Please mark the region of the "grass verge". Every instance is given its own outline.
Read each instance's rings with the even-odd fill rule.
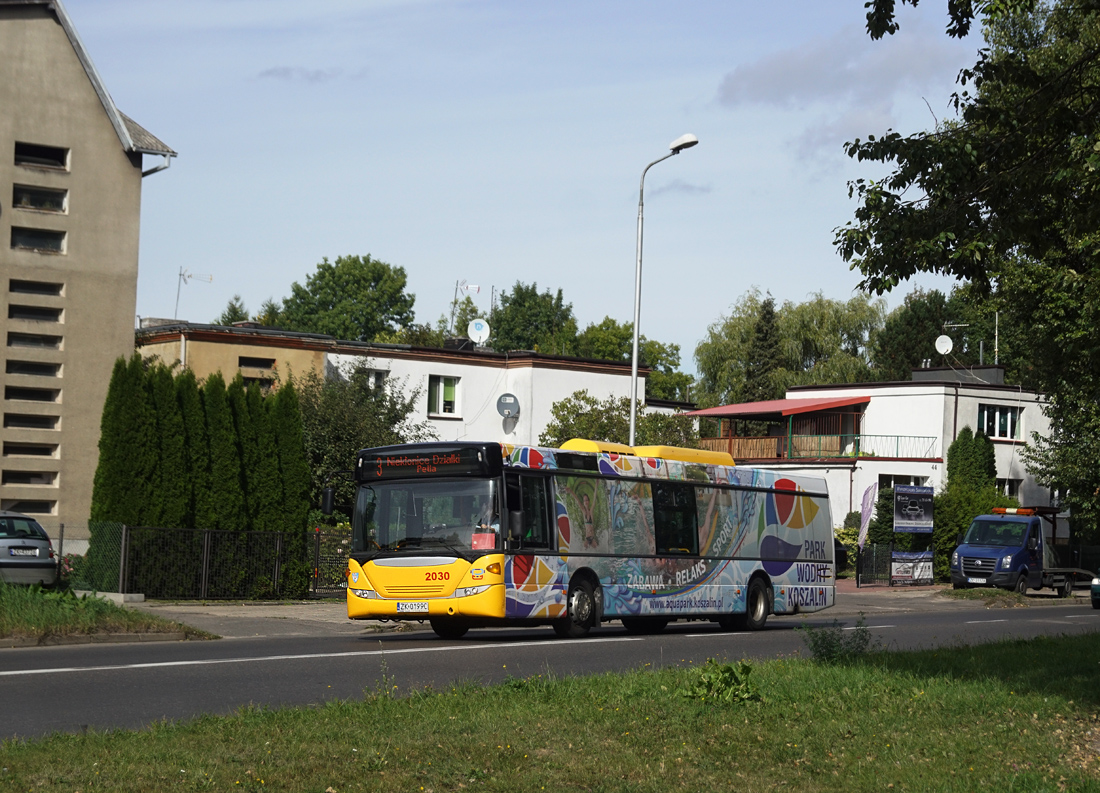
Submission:
[[[113,633],[183,633],[189,638],[214,638],[211,634],[179,623],[141,612],[124,608],[104,599],[90,596],[77,598],[71,591],[43,589],[37,586],[27,587],[0,583],[0,638],[36,638]]]
[[[834,664],[789,658],[755,665],[730,677],[714,665],[555,679],[545,676],[510,680],[490,688],[462,683],[442,691],[396,692],[382,662],[378,681],[358,700],[287,710],[246,709],[228,717],[203,717],[181,725],[158,724],[142,731],[95,732],[0,744],[0,790],[112,790],[439,791],[699,791],[704,790],[891,791],[1100,791],[1100,633],[913,653],[874,653]],[[739,695],[722,696],[724,685]]]
[[[966,589],[945,589],[940,592],[940,596],[957,600],[980,601],[989,608],[1026,608],[1030,605],[1026,596],[1011,590],[995,588],[970,588]]]

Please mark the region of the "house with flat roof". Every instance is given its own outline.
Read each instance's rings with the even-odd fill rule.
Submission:
[[[31,514],[54,534],[61,523],[84,525],[89,516],[102,410],[115,359],[133,352],[142,178],[167,167],[176,152],[118,110],[59,0],[0,0],[0,323],[3,341],[0,508]],[[152,168],[144,169],[146,154],[160,159]]]
[[[1020,453],[1033,434],[1049,435],[1049,421],[1042,411],[1043,395],[1004,383],[1002,366],[980,366],[965,370],[942,367],[914,370],[912,381],[797,387],[788,390],[784,399],[717,407],[690,412],[715,429],[700,441],[703,448],[731,453],[738,465],[823,474],[828,482],[834,522],[839,526],[848,512],[860,510],[863,494],[871,487],[890,487],[901,484],[933,487],[938,493],[946,484],[945,452],[964,426],[983,431],[994,444],[998,488],[1027,505],[1050,505],[1052,495],[1026,471]]]
[[[163,320],[146,320],[136,334],[136,343],[144,355],[155,355],[170,366],[177,363],[190,368],[201,379],[219,370],[229,380],[239,371],[247,381],[271,385],[284,378],[314,371],[338,377],[359,361],[367,361],[377,380],[395,379],[407,394],[416,393],[413,421],[426,421],[440,440],[486,440],[534,446],[551,419],[550,406],[583,388],[599,399],[630,396],[631,363],[550,355],[531,351],[493,352],[461,339],[452,349],[344,341],[325,335],[290,332],[246,322],[230,326],[197,324]],[[639,396],[644,399],[645,378],[650,370],[639,368]],[[671,410],[677,405],[662,402],[658,409]]]

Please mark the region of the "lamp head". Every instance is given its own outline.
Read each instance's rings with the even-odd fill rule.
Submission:
[[[669,147],[672,152],[676,154],[685,149],[689,148],[698,144],[698,140],[697,137],[690,133],[681,136],[672,142]]]

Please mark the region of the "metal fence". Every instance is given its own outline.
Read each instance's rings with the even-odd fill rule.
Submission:
[[[351,543],[350,529],[345,530],[337,529],[315,529],[311,536],[312,572],[311,595],[319,597],[344,596],[347,588],[346,572]]]
[[[892,544],[872,544],[868,543],[856,556],[856,577],[857,587],[862,586],[880,584],[889,585],[891,581]]]

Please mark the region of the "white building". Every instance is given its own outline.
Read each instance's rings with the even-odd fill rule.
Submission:
[[[898,484],[930,486],[938,492],[946,485],[946,450],[964,427],[986,432],[995,447],[998,487],[1027,505],[1050,505],[1050,491],[1038,484],[1025,468],[1020,453],[1033,434],[1049,435],[1049,422],[1041,409],[1043,395],[1003,383],[1003,368],[990,366],[961,370],[933,368],[914,371],[913,381],[790,388],[783,400],[726,406],[695,411],[691,415],[719,420],[718,436],[702,439],[705,448],[730,452],[739,465],[823,474],[827,479],[834,522],[839,526],[848,512],[860,510],[864,493],[872,486],[891,487]],[[769,434],[748,434],[738,429],[759,430],[766,422]]]

